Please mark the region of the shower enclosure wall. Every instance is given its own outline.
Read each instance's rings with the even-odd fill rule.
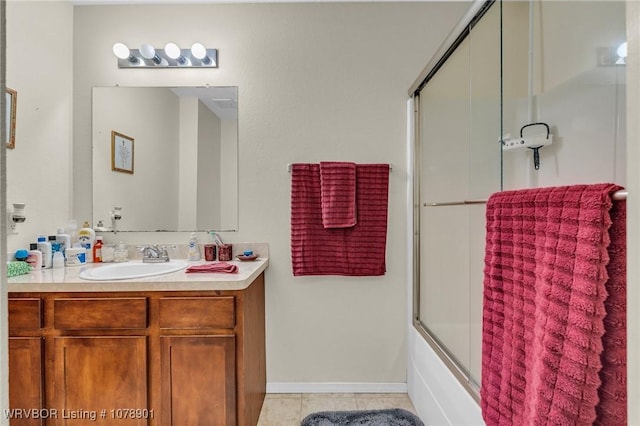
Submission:
[[[612,182],[625,186],[625,65],[621,46],[625,40],[625,3],[613,1],[530,1],[475,2],[471,14],[459,28],[459,37],[453,37],[424,71],[410,90],[415,105],[414,190],[414,325],[474,398],[478,397],[481,367],[482,302],[485,225],[485,201],[493,193],[501,190],[583,183]],[[519,135],[522,127],[533,122],[547,122],[553,136],[553,144],[540,149],[540,170],[534,170],[532,149],[502,150],[501,140]],[[525,131],[535,134],[545,131],[543,126],[533,126]]]

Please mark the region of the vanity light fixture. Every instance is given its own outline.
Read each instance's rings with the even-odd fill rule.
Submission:
[[[118,59],[118,68],[125,68],[218,68],[218,50],[206,48],[202,43],[194,43],[190,49],[181,49],[176,43],[170,42],[164,46],[164,49],[157,49],[149,44],[142,44],[140,49],[129,49],[124,43],[115,43],[112,50]]]

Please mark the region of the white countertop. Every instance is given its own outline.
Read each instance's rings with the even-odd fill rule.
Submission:
[[[99,292],[114,291],[118,292],[129,291],[200,291],[223,290],[242,290],[248,287],[268,266],[268,258],[261,257],[253,261],[231,261],[227,262],[238,266],[238,273],[187,273],[183,270],[172,273],[143,278],[122,280],[104,281],[90,281],[79,278],[80,272],[88,268],[98,268],[111,263],[99,264],[89,264],[81,266],[73,266],[56,269],[46,269],[15,277],[8,278],[8,293],[25,292]],[[212,262],[199,261],[189,262],[189,265],[198,265]]]

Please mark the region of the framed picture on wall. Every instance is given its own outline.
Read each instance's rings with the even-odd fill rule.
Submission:
[[[15,147],[16,120],[17,98],[17,92],[12,89],[6,88],[5,96],[6,110],[6,126],[4,138],[6,143],[7,148],[14,149]]]
[[[111,131],[111,167],[112,171],[115,171],[134,174],[134,138],[125,135],[115,131]]]

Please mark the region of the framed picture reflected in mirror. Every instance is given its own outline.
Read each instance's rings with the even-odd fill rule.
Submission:
[[[134,174],[134,138],[125,135],[115,131],[111,131],[111,165],[112,171],[115,171]]]

